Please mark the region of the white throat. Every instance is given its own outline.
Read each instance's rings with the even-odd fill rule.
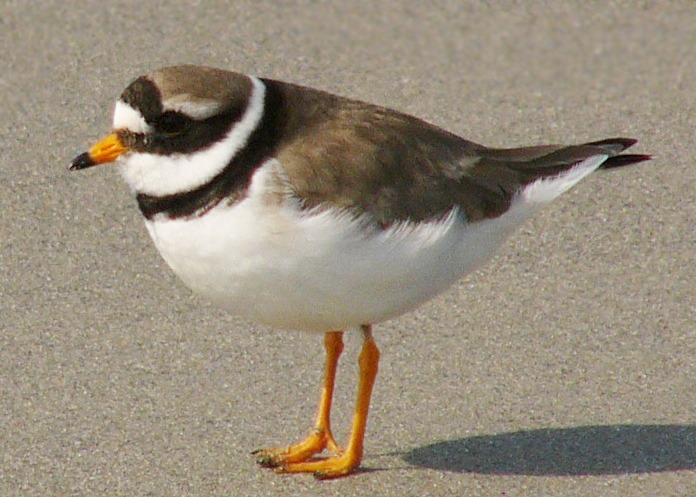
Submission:
[[[254,77],[249,77],[253,86],[248,106],[240,120],[233,125],[223,139],[207,148],[191,154],[160,155],[140,152],[128,152],[119,158],[121,174],[132,191],[155,196],[165,196],[190,191],[205,184],[223,170],[237,153],[247,144],[249,138],[260,122],[263,114],[265,95],[265,86],[262,81]],[[125,128],[137,132],[142,132],[144,120],[138,111],[123,102],[119,101],[114,111],[114,129]]]

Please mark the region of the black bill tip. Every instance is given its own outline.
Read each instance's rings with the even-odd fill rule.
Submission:
[[[84,152],[73,159],[67,168],[71,171],[85,169],[97,164],[93,161],[88,152]]]

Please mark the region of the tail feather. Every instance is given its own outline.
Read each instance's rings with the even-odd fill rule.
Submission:
[[[623,155],[619,155],[608,158],[602,165],[600,169],[606,170],[618,168],[626,166],[632,164],[649,160],[651,160],[654,156],[647,154],[625,154]]]

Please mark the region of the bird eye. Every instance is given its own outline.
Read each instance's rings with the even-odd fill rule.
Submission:
[[[165,134],[172,135],[178,134],[184,131],[187,127],[189,123],[189,119],[180,113],[174,112],[166,112],[157,120],[157,130]]]

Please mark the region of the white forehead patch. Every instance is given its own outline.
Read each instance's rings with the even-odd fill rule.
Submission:
[[[141,133],[143,134],[152,132],[153,128],[149,126],[140,112],[121,100],[118,100],[115,106],[113,118],[113,129],[126,129],[135,133]]]
[[[193,100],[188,94],[180,94],[163,102],[163,107],[165,111],[169,110],[183,113],[185,115],[197,120],[204,120],[218,113],[221,107],[220,103],[214,100]]]

